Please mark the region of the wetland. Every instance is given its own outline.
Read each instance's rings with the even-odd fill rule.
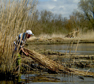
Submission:
[[[65,66],[66,67],[70,67],[82,70],[94,72],[94,44],[92,43],[88,43],[72,44],[49,44],[51,45],[47,44],[37,44],[37,45],[33,43],[33,44],[29,42],[30,43],[27,43],[26,47],[31,50],[33,50],[48,57],[49,58]],[[59,74],[61,73],[56,73],[52,72],[46,68],[38,64],[38,62],[36,62],[33,60],[31,60],[31,64],[27,63],[28,64],[30,65],[31,69],[29,68],[28,67],[27,71],[23,71],[20,75],[20,77],[18,78],[15,77],[14,79],[10,77],[10,79],[9,80],[5,79],[2,80],[1,79],[0,84],[17,84],[20,79],[20,83],[21,82],[25,84],[45,84],[43,83],[48,84],[85,84],[83,83],[88,84],[88,83],[93,84],[94,82],[94,78],[92,77],[86,77],[78,75],[71,74],[65,73]],[[76,49],[77,47],[77,51]]]

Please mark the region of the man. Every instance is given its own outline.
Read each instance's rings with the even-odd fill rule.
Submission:
[[[22,52],[23,53],[26,55],[27,55],[29,54],[25,52],[23,48],[25,44],[27,39],[31,37],[33,35],[34,35],[31,30],[28,30],[24,33],[19,34],[18,38],[17,39],[15,43],[14,41],[15,46],[15,50],[13,51],[15,51],[19,50],[21,55]]]
[[[15,47],[14,51],[12,55],[13,59],[15,57],[13,56],[15,52],[16,51],[17,51],[17,55],[16,66],[19,66],[19,70],[17,67],[18,71],[18,75],[20,73],[21,59],[21,55],[22,53],[26,55],[27,57],[28,53],[26,52],[25,52],[23,48],[27,39],[31,37],[33,35],[34,35],[31,30],[28,30],[24,33],[19,34],[16,40],[16,42],[14,42],[15,46]]]

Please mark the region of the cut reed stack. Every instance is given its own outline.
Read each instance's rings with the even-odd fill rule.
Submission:
[[[58,73],[59,72],[63,72],[70,73],[78,75],[89,76],[93,76],[94,78],[94,73],[92,72],[79,70],[77,69],[64,67],[64,66],[50,59],[45,56],[38,53],[34,51],[29,50],[25,48],[23,49],[29,53],[29,57],[30,57],[34,60],[38,62],[38,63],[51,70],[52,71],[54,71]]]

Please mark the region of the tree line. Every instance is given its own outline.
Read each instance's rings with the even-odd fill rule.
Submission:
[[[92,0],[80,0],[78,4],[79,11],[77,11],[77,10],[72,13],[69,18],[69,19],[65,17],[61,17],[63,16],[60,14],[58,15],[54,14],[50,11],[44,10],[40,12],[37,10],[35,13],[34,11],[33,18],[30,23],[31,23],[33,24],[28,26],[31,26],[32,32],[33,30],[36,35],[43,34],[52,34],[54,33],[59,34],[63,34],[63,33],[65,34],[71,32],[71,31],[79,29],[81,32],[85,32],[89,31],[94,30],[94,26],[93,28],[94,24],[94,1]],[[30,17],[29,18],[30,20]]]

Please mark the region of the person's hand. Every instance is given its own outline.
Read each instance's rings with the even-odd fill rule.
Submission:
[[[23,48],[21,48],[22,52],[27,56],[30,54],[26,52],[25,52]]]
[[[29,54],[30,53],[26,53],[25,51],[25,55],[28,56]]]

